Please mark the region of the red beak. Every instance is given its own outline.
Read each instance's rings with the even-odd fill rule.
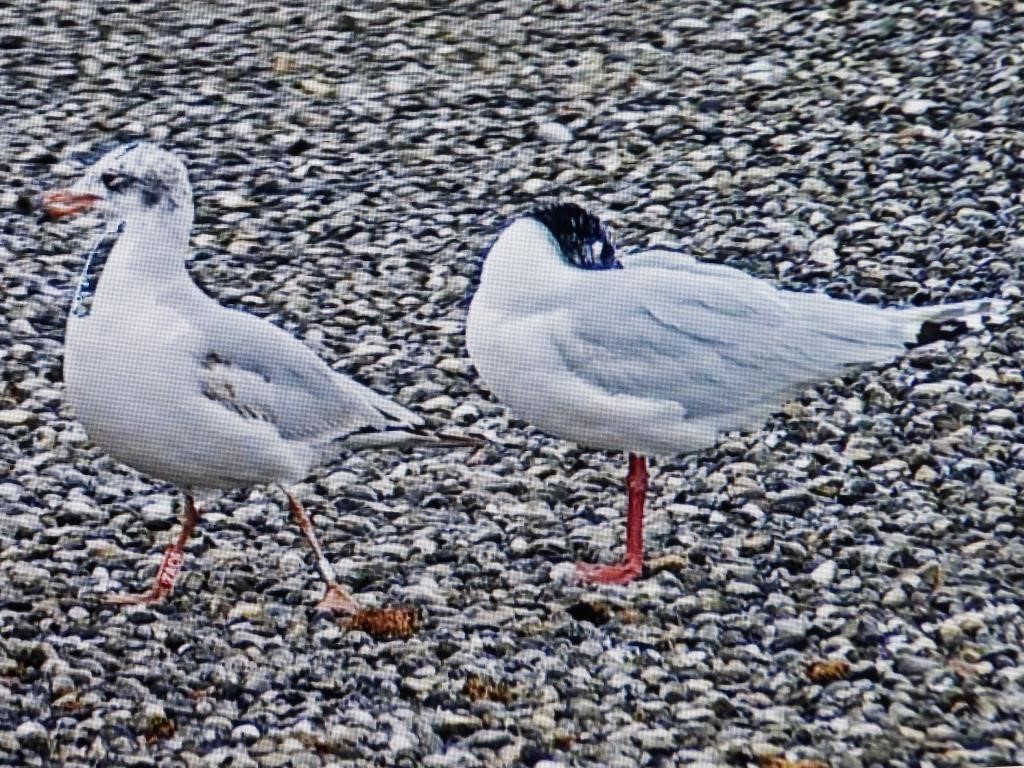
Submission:
[[[42,200],[42,205],[48,217],[52,219],[71,217],[86,211],[103,198],[99,195],[88,193],[79,193],[63,190],[44,193]]]

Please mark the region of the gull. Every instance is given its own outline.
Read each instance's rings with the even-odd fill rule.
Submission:
[[[89,253],[71,305],[66,329],[64,371],[67,399],[90,439],[107,453],[144,474],[172,484],[182,492],[184,512],[180,534],[167,549],[150,590],[141,594],[109,596],[111,603],[134,604],[161,602],[172,593],[187,543],[200,518],[197,493],[275,483],[286,495],[291,515],[311,548],[326,589],[318,607],[334,613],[353,612],[358,605],[338,582],[317,538],[312,520],[286,487],[308,476],[316,465],[343,450],[417,445],[460,446],[475,444],[474,439],[423,433],[421,417],[330,368],[314,352],[285,331],[257,317],[219,305],[195,284],[185,268],[194,213],[191,187],[185,166],[177,156],[151,143],[137,142],[118,147],[99,159],[72,188],[45,194],[42,202],[48,218],[65,218],[93,210],[106,222],[103,232]]]
[[[467,318],[466,345],[483,383],[516,414],[550,434],[593,448],[628,452],[626,544],[624,560],[614,565],[576,564],[579,577],[593,583],[627,583],[641,574],[644,554],[643,515],[648,479],[646,456],[670,456],[709,448],[723,433],[756,428],[765,418],[808,385],[840,375],[849,367],[884,362],[913,346],[979,327],[986,316],[1002,312],[1008,304],[996,298],[914,308],[882,308],[816,294],[783,290],[736,269],[665,250],[640,251],[619,257],[602,221],[574,203],[542,206],[508,224],[489,249]]]

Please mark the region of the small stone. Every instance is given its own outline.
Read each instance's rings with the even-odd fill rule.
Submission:
[[[748,557],[754,555],[768,553],[772,548],[774,539],[770,534],[760,533],[756,533],[745,536],[741,543],[740,550],[741,555]]]
[[[27,721],[18,725],[15,731],[15,736],[20,744],[23,748],[44,754],[49,754],[50,750],[50,742],[49,735],[45,727],[36,721]]]
[[[942,644],[948,647],[957,645],[963,637],[964,632],[955,620],[951,619],[947,619],[940,624],[938,630],[939,636]]]
[[[480,418],[480,411],[476,406],[470,403],[462,403],[452,410],[450,416],[450,421],[455,424],[464,425],[470,424]]]
[[[727,583],[725,591],[728,594],[744,597],[748,597],[761,594],[761,590],[756,585],[746,582],[736,580],[732,580]]]
[[[572,142],[573,136],[569,128],[557,122],[545,122],[538,126],[537,131],[537,136],[542,140],[549,143],[567,143]]]
[[[440,370],[459,376],[468,376],[473,369],[472,361],[466,358],[444,358],[437,363],[435,367]]]
[[[675,748],[675,738],[672,732],[663,728],[655,728],[641,731],[633,736],[639,746],[645,750],[669,750]]]
[[[297,57],[293,54],[284,52],[280,52],[275,54],[272,60],[272,71],[276,74],[285,74],[294,70],[297,64]]]
[[[260,736],[260,731],[255,725],[246,723],[238,726],[232,730],[232,738],[236,741],[241,741],[247,744],[251,744],[257,741]]]
[[[798,516],[814,505],[815,500],[813,495],[805,489],[797,488],[780,492],[770,503],[772,512]]]
[[[174,499],[170,496],[162,496],[155,498],[144,505],[140,511],[142,519],[148,523],[163,523],[175,520]]]
[[[985,627],[985,620],[984,615],[979,612],[971,612],[959,613],[952,618],[964,633],[972,633],[977,632]]]
[[[747,65],[742,72],[742,78],[753,85],[774,86],[780,84],[785,78],[787,74],[787,69],[783,67],[768,61],[760,61]]]
[[[535,195],[539,193],[544,189],[546,182],[538,178],[532,177],[525,180],[522,185],[523,192],[529,195]]]
[[[830,247],[812,249],[810,256],[811,260],[820,265],[827,268],[833,267],[838,261],[838,256],[835,250]]]
[[[816,567],[810,575],[811,580],[819,586],[826,586],[830,584],[834,581],[836,574],[836,565],[834,561],[830,560],[826,560]]]
[[[74,691],[76,687],[71,677],[67,675],[55,675],[52,680],[50,685],[52,694],[56,698]]]
[[[314,78],[307,78],[299,81],[299,88],[308,94],[317,97],[322,98],[330,96],[334,91],[334,87],[330,84]]]
[[[774,622],[775,637],[771,643],[771,650],[776,651],[801,647],[805,644],[808,630],[808,624],[804,619],[796,618],[780,618]]]
[[[926,99],[911,99],[904,102],[901,106],[901,111],[908,116],[917,116],[923,114],[933,107],[938,106],[936,102]]]
[[[358,475],[352,472],[344,470],[338,470],[329,475],[321,481],[329,495],[334,496],[344,493],[345,490],[352,487],[357,487],[361,481]],[[260,516],[266,513],[261,512]]]
[[[888,607],[899,607],[905,605],[907,601],[907,595],[901,587],[894,587],[887,591],[881,600],[882,604]]]
[[[926,733],[929,738],[936,741],[954,741],[957,737],[959,732],[945,723],[941,723],[927,728]]]
[[[716,717],[714,711],[706,707],[693,706],[691,703],[684,703],[676,706],[673,710],[673,716],[675,720],[680,721],[714,720]]]
[[[906,655],[897,658],[895,666],[900,673],[909,676],[922,676],[940,667],[933,659],[918,656]]]
[[[746,27],[754,25],[760,17],[760,13],[756,10],[752,8],[739,8],[731,14],[731,19],[734,24],[739,27]]]
[[[22,409],[14,409],[4,410],[0,411],[0,426],[9,427],[24,425],[34,421],[35,418],[32,412]]]
[[[940,397],[952,391],[958,391],[963,389],[963,383],[955,381],[940,381],[938,382],[928,382],[917,385],[912,389],[909,395],[910,399],[930,399]]]
[[[419,741],[410,731],[402,729],[393,731],[388,741],[388,749],[393,753],[412,751],[418,746]]]
[[[1003,408],[999,408],[990,411],[984,415],[984,419],[986,422],[1007,428],[1013,428],[1017,422],[1016,414],[1011,410]]]
[[[304,555],[295,551],[285,551],[280,556],[278,560],[278,566],[283,573],[290,574],[302,573],[306,568]]]
[[[881,474],[890,473],[903,473],[907,472],[909,468],[906,462],[900,459],[894,458],[887,461],[872,465],[869,471]]]
[[[445,395],[439,395],[426,400],[419,405],[419,408],[424,411],[445,411],[449,412],[455,408],[456,404],[452,397]]]
[[[434,730],[443,737],[451,737],[461,735],[467,735],[481,728],[483,724],[479,717],[451,712],[440,711],[434,716],[432,725]]]
[[[235,192],[225,191],[213,197],[213,201],[220,206],[232,210],[248,208],[257,205],[254,201],[250,200]]]
[[[251,621],[259,621],[263,619],[264,615],[264,610],[262,604],[242,601],[232,606],[228,614],[228,621],[232,620],[243,619]]]

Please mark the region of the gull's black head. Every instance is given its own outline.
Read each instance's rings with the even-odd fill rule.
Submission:
[[[536,207],[529,215],[547,228],[558,244],[563,258],[569,264],[580,269],[597,270],[621,269],[622,265],[615,256],[615,249],[610,236],[598,217],[591,214],[581,207],[571,203],[558,203]]]

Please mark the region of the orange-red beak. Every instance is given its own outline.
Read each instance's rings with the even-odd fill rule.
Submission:
[[[57,219],[75,216],[88,210],[99,201],[103,199],[100,195],[89,193],[77,193],[65,190],[59,190],[46,193],[42,196],[42,206],[48,217],[52,219]]]

